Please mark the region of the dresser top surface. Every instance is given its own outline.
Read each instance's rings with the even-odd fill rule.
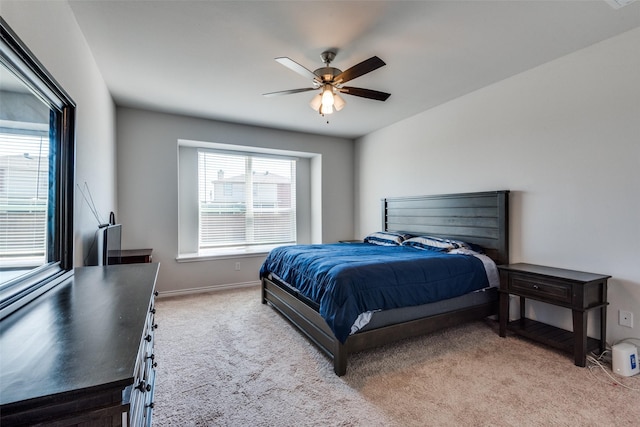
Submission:
[[[125,384],[133,379],[136,359],[154,288],[159,265],[155,263],[76,268],[71,278],[0,321],[0,406],[31,399],[36,399],[71,392]]]
[[[501,265],[497,266],[501,270],[519,273],[533,274],[562,279],[583,283],[587,283],[606,280],[612,276],[579,271],[524,263],[515,263],[517,264]]]

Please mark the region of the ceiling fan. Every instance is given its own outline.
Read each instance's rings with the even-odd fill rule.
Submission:
[[[383,92],[348,86],[343,84],[386,65],[381,59],[375,56],[359,63],[344,71],[330,66],[336,55],[336,51],[328,50],[321,53],[321,58],[325,66],[312,71],[287,57],[281,57],[275,58],[276,61],[295,72],[312,80],[313,87],[308,88],[294,89],[262,94],[266,97],[269,97],[310,91],[319,89],[321,91],[310,101],[310,106],[322,115],[333,113],[334,109],[339,112],[346,103],[337,93],[342,93],[380,101],[385,101],[391,94]]]

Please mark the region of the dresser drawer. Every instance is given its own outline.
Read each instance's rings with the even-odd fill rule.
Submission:
[[[157,326],[155,322],[155,310],[154,305],[156,292],[151,299],[148,313],[140,342],[135,370],[134,384],[129,388],[130,395],[128,401],[130,403],[129,416],[129,425],[134,427],[141,426],[149,427],[151,423],[153,404],[153,398],[155,383],[155,372],[154,337]]]
[[[510,274],[507,288],[517,294],[539,300],[554,303],[567,304],[571,304],[572,300],[572,284],[547,278],[529,275]]]

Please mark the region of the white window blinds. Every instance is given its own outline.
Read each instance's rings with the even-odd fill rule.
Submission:
[[[296,161],[289,158],[267,157],[258,154],[238,153],[200,149],[198,155],[199,249],[277,244],[296,243]]]
[[[46,240],[49,181],[49,141],[47,136],[0,133],[0,265],[5,267],[35,265],[40,265],[46,260]]]

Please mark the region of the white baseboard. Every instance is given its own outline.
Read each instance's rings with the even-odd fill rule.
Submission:
[[[252,287],[256,287],[260,285],[261,281],[254,281],[250,282],[238,283],[219,285],[214,285],[202,287],[185,289],[165,291],[158,291],[158,298],[177,296],[201,293],[244,288]]]

